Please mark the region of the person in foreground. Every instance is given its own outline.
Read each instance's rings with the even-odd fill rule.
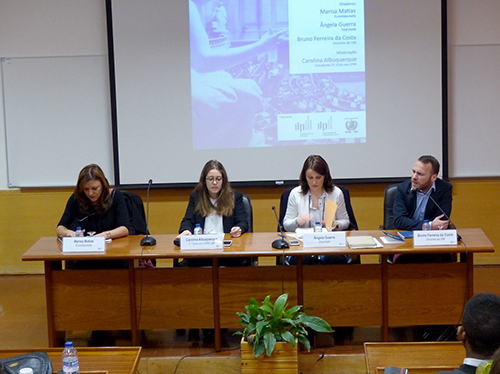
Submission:
[[[309,155],[305,161],[299,179],[299,186],[293,189],[290,193],[286,213],[283,222],[284,229],[287,231],[294,231],[298,228],[307,228],[314,227],[315,222],[319,222],[323,225],[325,225],[325,210],[327,199],[335,202],[338,206],[336,211],[332,228],[336,230],[346,230],[350,223],[342,191],[337,187],[333,183],[327,162],[320,155]],[[350,256],[345,256],[303,256],[304,264],[325,263],[346,263],[350,262]],[[291,263],[295,263],[295,258],[290,258]],[[327,227],[332,223],[326,223]]]
[[[462,318],[462,324],[457,331],[457,337],[463,344],[466,350],[466,357],[460,368],[446,373],[461,374],[475,374],[478,367],[488,364],[496,350],[500,347],[500,296],[488,293],[481,293],[471,298],[465,306]],[[439,372],[442,374],[447,372]]]
[[[198,184],[195,189],[191,194],[187,209],[184,217],[181,221],[178,238],[182,235],[193,235],[196,224],[200,224],[204,234],[217,233],[228,233],[233,237],[238,238],[248,230],[248,225],[245,210],[243,203],[243,194],[231,188],[225,168],[218,160],[210,160],[205,165],[202,170]],[[211,259],[185,259],[181,264],[184,266],[211,266]],[[241,258],[235,258],[231,259],[227,258],[220,261],[221,266],[232,266],[243,265],[247,263],[247,259]]]
[[[69,199],[62,217],[57,226],[56,233],[58,237],[74,237],[76,228],[80,226],[86,235],[101,236],[107,239],[113,239],[123,237],[129,235],[129,217],[125,201],[122,193],[118,190],[110,189],[109,183],[100,167],[94,163],[86,166],[80,171],[74,192]],[[73,264],[80,263],[98,263],[95,261],[73,261]],[[99,263],[112,263],[107,261],[99,261]]]
[[[431,221],[431,229],[436,230],[447,229],[449,225],[449,219],[452,208],[452,185],[437,177],[441,166],[435,157],[428,155],[423,155],[414,164],[411,178],[403,182],[398,185],[393,206],[394,222],[395,228],[399,230],[421,230],[425,219]],[[438,262],[451,260],[451,255],[447,254],[441,255],[405,255],[397,256],[398,262]],[[435,201],[447,215],[445,216],[434,202]]]

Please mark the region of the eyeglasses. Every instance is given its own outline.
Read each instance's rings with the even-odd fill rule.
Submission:
[[[215,177],[217,178],[211,177],[207,177],[206,180],[209,183],[220,183],[224,180],[223,179],[222,177]]]

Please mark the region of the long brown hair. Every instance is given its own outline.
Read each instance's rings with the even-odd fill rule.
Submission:
[[[307,182],[306,171],[310,169],[323,176],[324,176],[324,183],[323,187],[327,193],[332,193],[334,186],[330,172],[327,162],[319,155],[311,155],[306,158],[300,176],[299,181],[302,192],[305,196],[309,190],[309,186]]]
[[[74,195],[82,212],[88,214],[92,206],[98,213],[103,214],[107,212],[111,206],[112,202],[110,191],[109,183],[102,170],[97,164],[89,164],[82,169],[79,174],[77,183],[74,191]],[[88,182],[94,180],[101,181],[101,194],[98,201],[93,205],[84,192],[84,185]]]
[[[205,165],[202,170],[198,184],[194,191],[198,192],[199,198],[195,209],[195,213],[200,215],[203,217],[207,217],[211,212],[213,208],[217,215],[230,216],[233,214],[234,206],[234,193],[230,185],[224,166],[218,160],[210,160]],[[206,178],[209,172],[214,169],[219,171],[222,175],[222,186],[217,199],[217,206],[215,206],[211,203],[208,190],[206,184]]]

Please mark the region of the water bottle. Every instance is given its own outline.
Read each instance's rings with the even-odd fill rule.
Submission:
[[[63,372],[65,374],[79,374],[79,366],[78,355],[77,351],[73,346],[73,342],[65,342],[65,348],[62,354]]]
[[[316,222],[314,226],[314,232],[322,232],[322,226],[320,222]]]
[[[422,226],[422,230],[426,231],[427,230],[431,230],[431,224],[429,220],[425,220]]]
[[[84,237],[84,233],[81,227],[77,227],[75,233],[75,237]]]
[[[200,235],[204,232],[203,231],[201,227],[200,224],[196,224],[194,230],[194,235]]]

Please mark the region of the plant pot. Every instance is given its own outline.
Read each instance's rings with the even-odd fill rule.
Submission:
[[[295,349],[289,342],[277,342],[274,350],[271,356],[267,356],[265,352],[256,359],[253,355],[253,349],[243,338],[241,341],[241,363],[242,373],[249,374],[257,373],[294,374],[298,374],[298,342],[296,342]]]

